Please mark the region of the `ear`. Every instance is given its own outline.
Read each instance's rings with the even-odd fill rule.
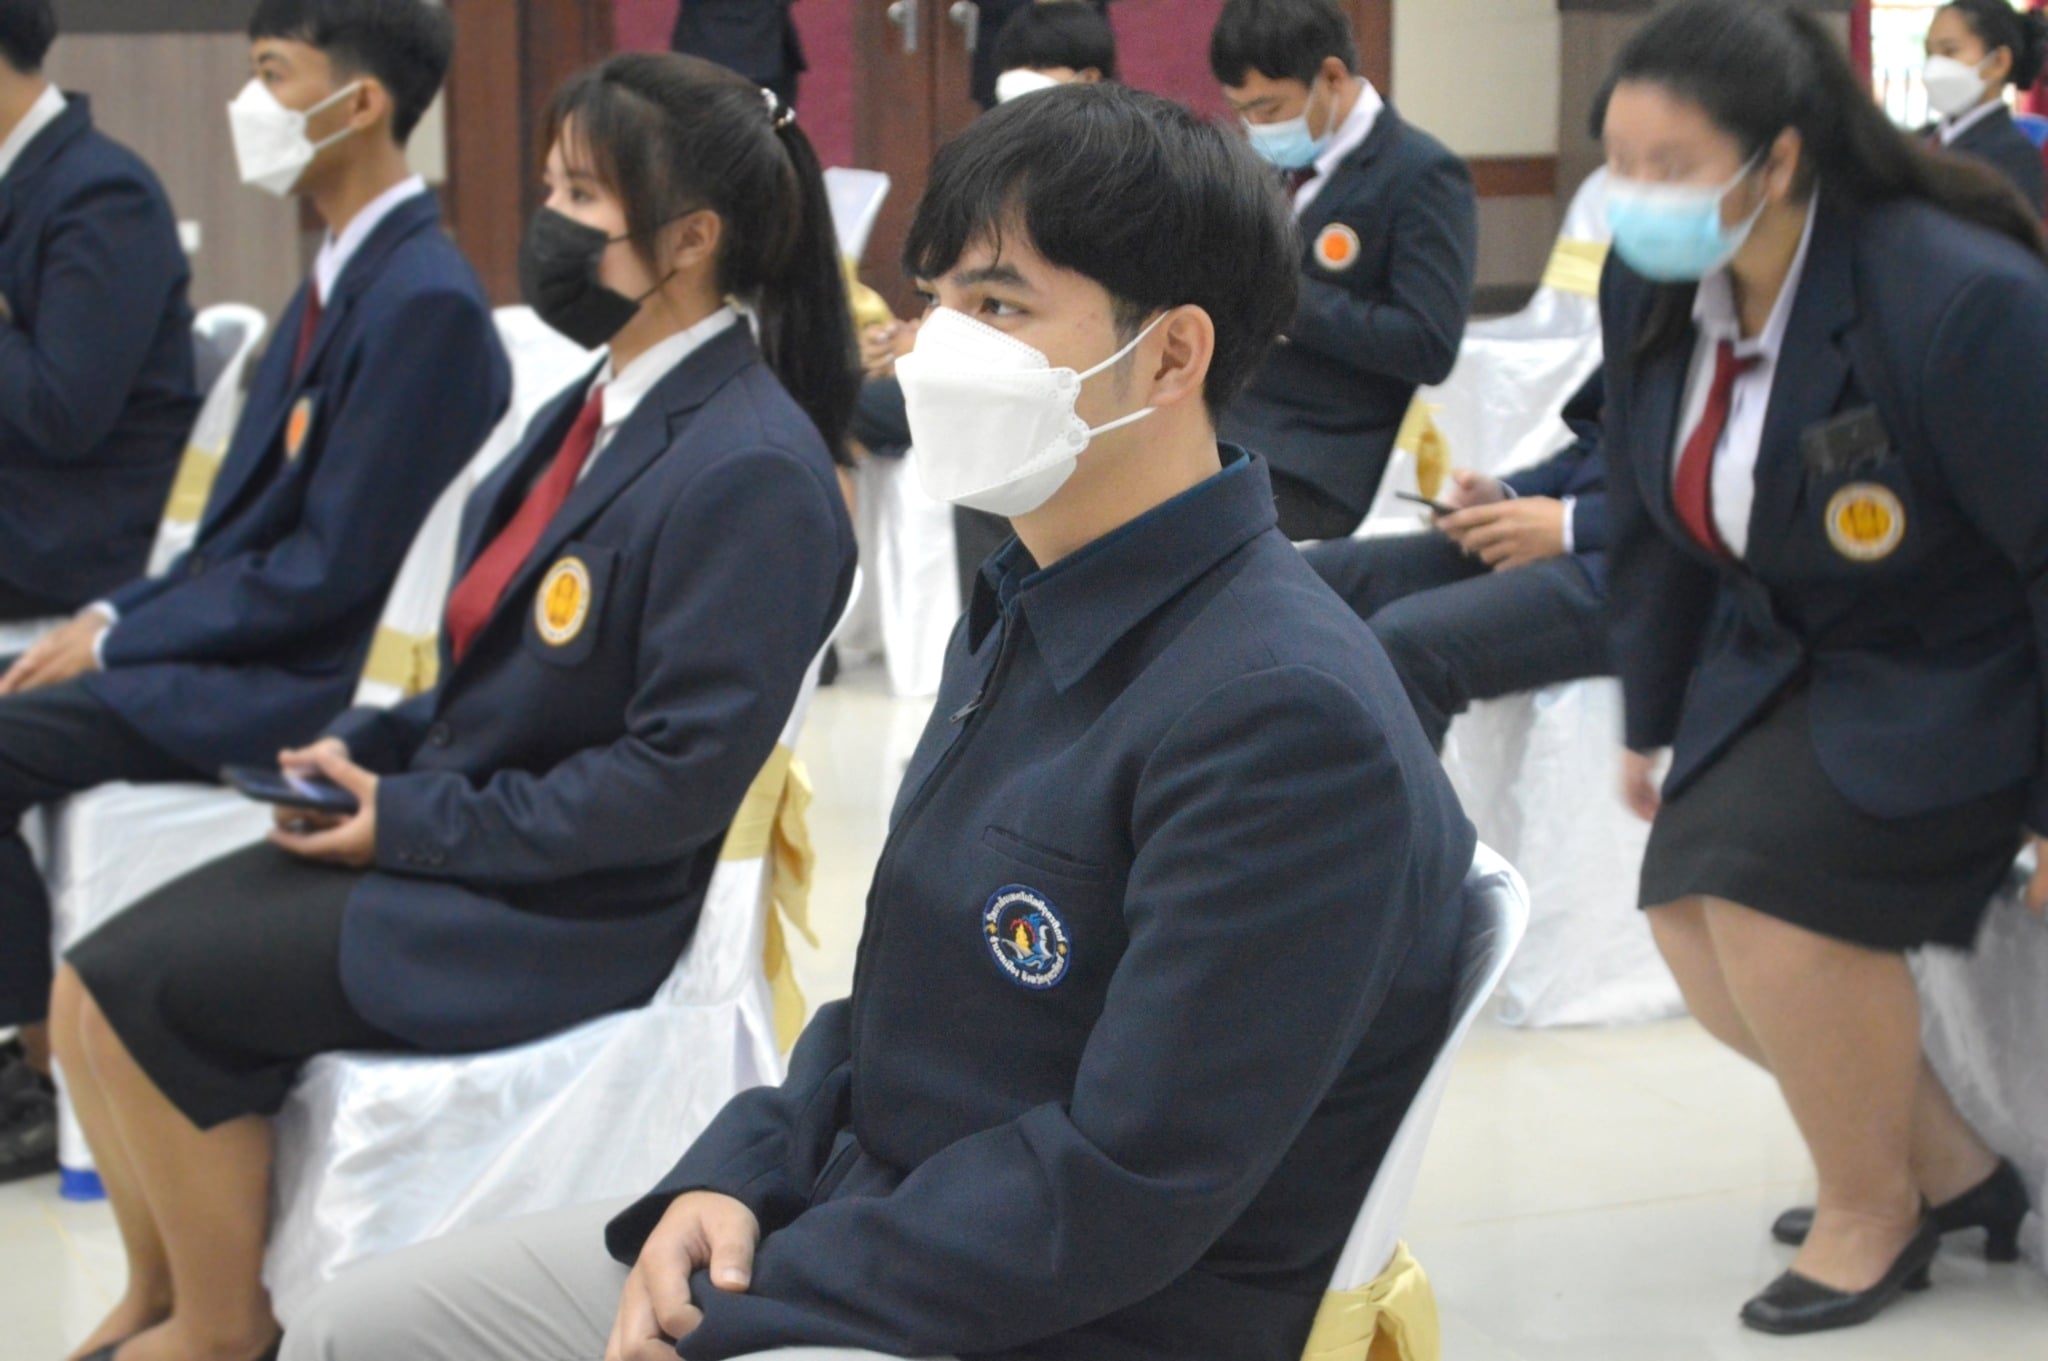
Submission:
[[[723,233],[723,219],[713,210],[701,209],[676,220],[663,232],[668,267],[664,272],[682,274],[708,267],[715,261]]]
[[[1334,86],[1341,85],[1352,79],[1352,73],[1342,60],[1334,55],[1324,59],[1317,73],[1317,78]]]
[[[1098,68],[1088,67],[1076,72],[1075,83],[1090,84],[1100,83],[1103,79],[1103,73]]]
[[[1148,339],[1144,349],[1156,349],[1158,357],[1153,367],[1151,391],[1146,404],[1161,409],[1203,400],[1208,372],[1214,355],[1215,331],[1213,320],[1203,308],[1190,304],[1170,310]]]
[[[1773,202],[1787,202],[1792,200],[1801,177],[1804,155],[1803,138],[1797,130],[1789,128],[1781,132],[1770,148],[1765,164],[1764,193]]]
[[[2001,46],[1992,51],[1987,58],[1982,73],[1988,85],[2001,90],[2007,82],[2012,72],[2014,63],[2014,54],[2010,48]]]

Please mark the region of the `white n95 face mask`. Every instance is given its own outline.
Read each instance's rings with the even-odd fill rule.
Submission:
[[[1026,94],[1059,87],[1063,83],[1054,77],[1029,68],[1018,68],[1004,72],[998,76],[995,86],[995,93],[998,104],[1007,103]]]
[[[355,129],[349,126],[316,144],[309,139],[306,129],[311,116],[351,95],[362,83],[354,82],[304,112],[285,107],[260,81],[253,79],[227,107],[241,181],[279,197],[288,196],[318,152],[350,136]]]
[[[1024,515],[1044,505],[1072,475],[1078,457],[1096,436],[1143,419],[1155,410],[1148,407],[1092,429],[1075,412],[1082,383],[1122,361],[1165,317],[1156,318],[1124,348],[1084,373],[1054,367],[1040,350],[952,309],[937,309],[922,323],[913,352],[895,363],[911,435],[911,457],[925,491],[934,499],[1005,517]]]

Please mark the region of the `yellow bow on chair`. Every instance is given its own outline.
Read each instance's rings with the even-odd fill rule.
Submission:
[[[1387,1268],[1374,1281],[1352,1290],[1328,1292],[1322,1300],[1302,1361],[1441,1361],[1440,1323],[1434,1293],[1425,1271],[1403,1242],[1398,1244]]]
[[[196,445],[188,445],[179,464],[163,516],[165,520],[182,525],[196,525],[203,516],[213,484],[224,462],[225,450],[206,450]]]
[[[375,633],[362,673],[364,679],[394,688],[405,698],[413,698],[432,688],[437,680],[439,662],[437,633],[413,634],[381,624]]]
[[[796,980],[784,923],[815,948],[819,942],[809,923],[809,896],[815,864],[807,817],[814,791],[806,769],[790,747],[779,744],[745,796],[725,840],[720,859],[728,861],[768,858],[768,905],[763,954],[764,971],[769,982],[778,1044],[784,1053],[792,1048],[807,1018],[807,1003]]]
[[[1411,455],[1415,462],[1417,490],[1425,499],[1437,500],[1450,471],[1450,449],[1434,419],[1438,406],[1422,401],[1419,396],[1411,404],[1396,438],[1395,448]]]
[[[1607,243],[1565,238],[1557,242],[1541,283],[1543,287],[1584,297],[1597,297],[1602,273],[1610,249]]]

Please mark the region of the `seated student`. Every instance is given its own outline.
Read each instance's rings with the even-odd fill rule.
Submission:
[[[1068,0],[969,0],[974,8],[973,31],[976,36],[972,45],[968,95],[984,110],[993,109],[999,103],[998,80],[1005,69],[1000,63],[997,40],[1015,17],[1037,5],[1068,2]],[[1071,0],[1085,5],[1101,14],[1106,14],[1108,0]]]
[[[2012,181],[2039,216],[2048,210],[2048,173],[2041,150],[2016,126],[2004,97],[2008,85],[2023,91],[2031,89],[2048,60],[2048,13],[2015,11],[2008,0],[1953,0],[1936,11],[1927,33],[1924,80],[1930,106],[1941,118],[1927,133],[1938,146],[1986,161]]]
[[[903,371],[922,471],[947,497],[1009,513],[1019,537],[989,565],[949,652],[936,713],[909,768],[873,886],[851,1000],[823,1007],[799,1042],[786,1083],[735,1097],[657,1190],[636,1202],[574,1209],[435,1243],[346,1273],[295,1318],[287,1360],[500,1356],[718,1359],[808,1343],[920,1356],[1296,1361],[1365,1192],[1446,1031],[1472,834],[1379,649],[1277,532],[1264,462],[1216,440],[1213,420],[1288,314],[1295,272],[1285,206],[1237,138],[1158,98],[1105,84],[1073,87],[1004,105],[939,152],[906,256],[936,304]]]
[[[310,279],[287,309],[260,367],[192,548],[158,578],[130,580],[34,646],[0,678],[0,1025],[22,1025],[38,1057],[51,980],[47,891],[16,828],[28,808],[109,782],[212,781],[223,764],[262,761],[313,736],[349,702],[387,592],[414,535],[439,493],[487,437],[509,399],[509,372],[478,279],[442,230],[434,198],[407,168],[402,145],[437,92],[449,61],[451,28],[444,9],[425,0],[262,0],[250,23],[256,76],[228,110],[244,181],[307,202],[329,228]],[[17,1118],[40,1123],[0,1142],[29,1171],[54,1167],[54,1111],[46,1104]]]
[[[471,498],[442,640],[442,683],[396,710],[354,710],[286,766],[322,773],[360,799],[360,812],[307,825],[282,812],[275,837],[168,886],[75,947],[57,985],[56,1036],[84,1126],[123,1218],[145,1226],[131,1246],[129,1299],[97,1336],[105,1344],[152,1325],[118,1360],[254,1356],[277,1335],[259,1276],[267,1212],[269,1125],[305,1059],[336,1048],[443,1053],[506,1047],[651,998],[690,940],[723,839],[849,593],[856,554],[828,447],[841,436],[852,395],[852,331],[821,172],[791,114],[745,78],[699,58],[633,53],[571,81],[547,114],[547,201],[528,228],[522,285],[542,318],[582,345],[611,344],[598,372],[537,415],[522,446]],[[747,303],[761,320],[759,346],[728,299]]]
[[[1003,26],[995,43],[996,101],[1001,104],[1026,93],[1074,82],[1089,83],[1118,79],[1115,31],[1099,8],[1083,0],[1039,0],[1015,13]]]
[[[1611,672],[1604,618],[1606,516],[1599,416],[1604,397],[1598,373],[1563,409],[1577,440],[1543,463],[1501,479],[1460,471],[1442,499],[1455,512],[1435,519],[1435,532],[1328,541],[1304,550],[1308,563],[1353,607],[1385,648],[1433,745],[1441,749],[1448,725],[1473,702]]]
[[[141,574],[200,399],[195,389],[189,274],[170,205],[154,173],[137,157],[96,130],[85,97],[64,94],[39,73],[57,31],[51,0],[0,0],[0,185],[8,210],[0,229],[0,621],[66,615]]]
[[[1476,198],[1465,164],[1428,134],[1404,121],[1361,74],[1349,20],[1333,0],[1228,0],[1211,39],[1210,66],[1258,152],[1288,177],[1303,244],[1299,306],[1249,387],[1224,416],[1221,432],[1271,460],[1282,533],[1295,540],[1342,538],[1354,531],[1369,509],[1417,386],[1443,381],[1453,367],[1470,309],[1477,254]]]

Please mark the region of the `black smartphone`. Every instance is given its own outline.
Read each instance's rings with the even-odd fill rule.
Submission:
[[[1455,509],[1441,502],[1429,499],[1418,494],[1398,490],[1393,493],[1396,498],[1426,507],[1437,515],[1444,516],[1456,513]]]
[[[359,804],[356,796],[324,777],[285,771],[275,767],[227,766],[220,773],[226,784],[251,799],[286,807],[340,816],[352,815],[358,811]]]

